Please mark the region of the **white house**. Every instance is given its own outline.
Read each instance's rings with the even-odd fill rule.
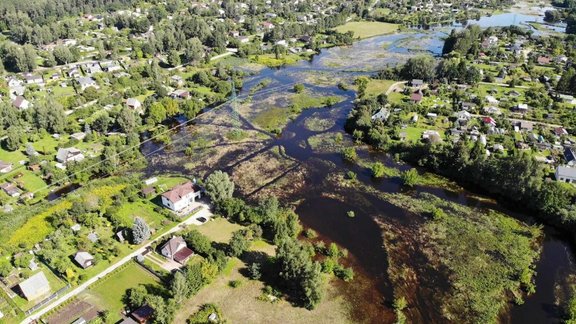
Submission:
[[[99,88],[95,80],[90,77],[81,77],[77,79],[82,91],[89,87],[93,87],[97,89]]]
[[[142,105],[140,101],[138,99],[134,98],[128,98],[126,102],[126,104],[127,106],[140,114],[144,113],[143,112]]]
[[[569,183],[576,183],[576,168],[572,168],[567,166],[558,166],[555,173],[556,180],[559,181]]]
[[[198,198],[201,198],[201,189],[190,181],[186,182],[186,183],[176,186],[172,189],[162,194],[162,204],[166,207],[172,210],[177,212],[182,210],[189,206]]]
[[[72,147],[68,148],[60,148],[57,153],[56,157],[57,161],[64,164],[70,162],[77,162],[82,161],[85,157],[79,149]]]
[[[181,264],[185,264],[192,255],[194,254],[192,250],[188,248],[186,243],[182,237],[178,236],[174,236],[167,242],[161,247],[161,254],[165,257],[169,259],[177,262]]]
[[[75,254],[74,259],[78,265],[85,269],[93,265],[94,263],[94,258],[90,253],[83,251],[79,251]]]

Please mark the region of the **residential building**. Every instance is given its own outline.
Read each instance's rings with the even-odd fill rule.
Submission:
[[[134,98],[128,98],[126,102],[126,106],[141,114],[143,113],[142,105],[140,101],[138,99]]]
[[[573,148],[571,147],[566,147],[564,151],[564,157],[568,166],[576,166],[576,154]]]
[[[184,209],[194,202],[195,202],[195,199],[201,198],[201,189],[190,181],[186,182],[186,183],[176,186],[172,189],[162,194],[162,202],[164,206],[174,211],[180,211]]]
[[[22,192],[15,184],[6,182],[0,185],[0,189],[1,189],[9,196],[14,198],[19,197]]]
[[[14,107],[21,110],[25,110],[29,108],[31,106],[29,101],[25,99],[25,98],[21,96],[17,96],[12,103]]]
[[[558,166],[555,173],[556,180],[559,181],[569,183],[576,183],[576,168],[574,168],[566,166]]]
[[[83,251],[79,251],[75,254],[74,259],[78,265],[85,269],[93,265],[94,265],[94,258],[90,253]]]
[[[51,291],[50,285],[46,277],[42,271],[40,271],[17,285],[24,298],[30,301],[35,300],[48,295]]]
[[[7,173],[11,171],[12,171],[12,164],[7,162],[1,161],[0,159],[0,173]]]
[[[378,112],[371,117],[371,120],[374,121],[376,120],[385,121],[389,118],[390,114],[389,110],[385,108],[381,108]]]
[[[89,87],[93,87],[97,89],[99,88],[95,80],[90,77],[81,77],[77,79],[78,82],[82,91]]]
[[[79,149],[72,147],[68,148],[60,148],[57,153],[56,158],[57,161],[64,164],[71,162],[77,162],[82,161],[85,157]]]
[[[192,250],[188,248],[186,243],[182,237],[178,236],[174,236],[161,247],[161,254],[165,257],[169,259],[177,262],[181,264],[185,264],[189,259],[194,254]]]

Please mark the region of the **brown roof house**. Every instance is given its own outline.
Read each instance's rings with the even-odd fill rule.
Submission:
[[[181,264],[185,264],[189,259],[194,254],[192,250],[188,248],[186,243],[182,237],[178,236],[174,236],[167,242],[161,247],[161,254],[165,257]]]
[[[166,207],[174,211],[178,212],[190,206],[197,198],[201,198],[201,191],[200,187],[190,181],[186,182],[186,183],[176,186],[172,189],[162,194],[162,204]]]
[[[130,315],[136,322],[142,324],[146,323],[151,319],[154,314],[154,310],[151,306],[147,305],[145,305],[133,311]]]
[[[28,300],[35,300],[44,296],[48,295],[51,291],[49,283],[46,277],[42,271],[40,271],[22,282],[18,286],[19,289],[23,296]]]

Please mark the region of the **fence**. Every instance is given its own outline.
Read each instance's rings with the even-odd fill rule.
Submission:
[[[50,302],[54,299],[60,296],[60,295],[71,287],[69,283],[67,285],[51,295],[40,302],[31,308],[27,310],[24,312],[27,316],[31,314],[37,310],[41,308]]]

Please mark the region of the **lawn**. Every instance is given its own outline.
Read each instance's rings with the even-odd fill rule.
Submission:
[[[53,136],[46,135],[41,139],[33,143],[32,144],[35,150],[41,153],[46,155],[55,153],[60,145],[61,144],[66,142],[65,138],[62,138],[62,142],[52,137]]]
[[[22,182],[25,189],[32,192],[40,191],[41,189],[45,189],[47,185],[42,178],[31,171],[27,170],[21,170],[20,172],[24,175],[16,180],[19,182]]]
[[[27,160],[27,159],[23,152],[19,150],[13,151],[7,151],[0,147],[0,160],[6,162],[17,164],[22,160]],[[19,165],[13,165],[14,168],[18,166]]]
[[[393,84],[397,82],[398,81],[390,80],[384,80],[370,79],[370,80],[366,88],[365,93],[368,96],[377,96],[382,93],[385,93]]]
[[[151,185],[157,187],[159,191],[159,194],[170,189],[175,186],[186,182],[190,180],[189,179],[182,177],[157,176],[158,181]]]
[[[349,22],[345,24],[334,29],[338,32],[343,33],[350,31],[354,32],[354,37],[358,37],[362,39],[380,35],[393,33],[397,31],[399,26],[395,24],[379,22]]]
[[[155,205],[151,202],[138,200],[138,201],[127,203],[122,206],[118,211],[118,215],[125,227],[131,227],[136,217],[140,217],[144,219],[151,228],[155,228],[157,230],[162,227],[164,227],[161,222],[166,220],[166,218],[158,213],[154,211]]]
[[[243,226],[236,224],[230,223],[226,218],[220,217],[212,220],[196,228],[198,231],[206,236],[212,241],[221,243],[225,243],[229,242],[233,232],[243,228]]]
[[[127,290],[141,285],[149,289],[162,289],[160,282],[157,278],[144,269],[135,262],[130,262],[125,266],[105,278],[100,280],[93,285],[85,292],[80,296],[88,299],[99,307],[110,311],[109,323],[114,323],[121,320],[121,312],[124,307],[123,298]]]
[[[402,103],[403,99],[408,97],[398,92],[393,92],[388,95],[388,100],[391,104],[394,103]]]

